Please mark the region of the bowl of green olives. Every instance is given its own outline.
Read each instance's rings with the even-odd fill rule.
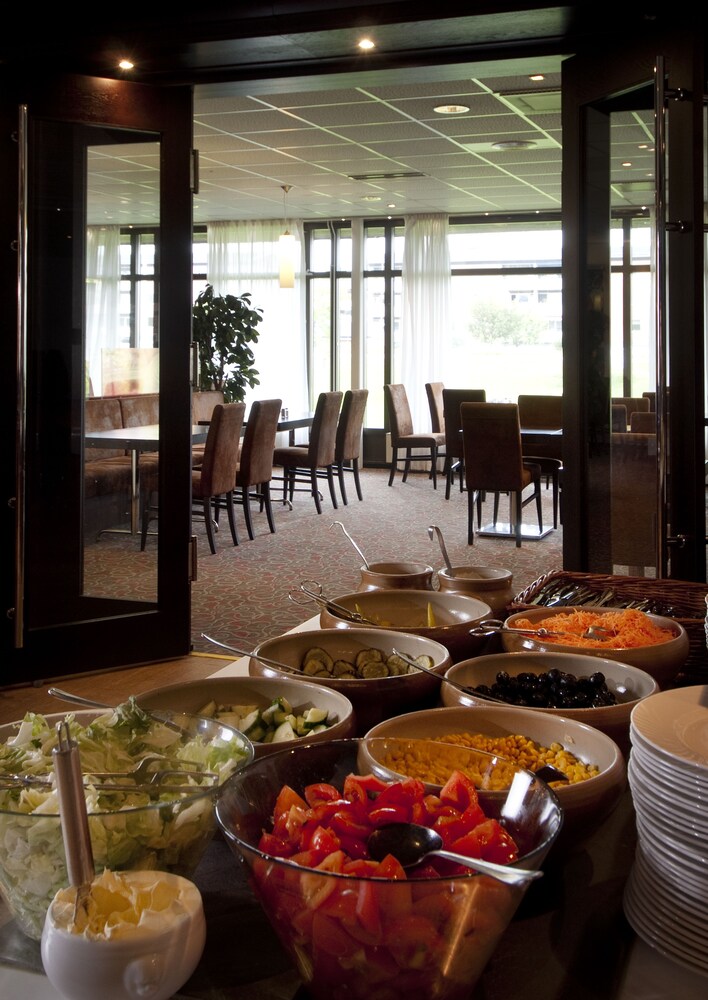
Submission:
[[[638,702],[660,690],[656,680],[643,670],[616,660],[583,654],[516,651],[486,655],[458,662],[446,671],[445,677],[467,689],[467,693],[449,684],[442,684],[441,697],[445,706],[490,704],[490,698],[508,705],[562,716],[588,724],[606,733],[626,752],[629,748],[629,730],[631,711]]]

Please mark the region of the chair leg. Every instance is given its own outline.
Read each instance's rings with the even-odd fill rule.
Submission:
[[[552,478],[553,492],[553,522],[554,528],[558,528],[559,488],[559,476],[557,471],[554,471]]]
[[[243,502],[243,513],[249,539],[254,540],[254,534],[251,509],[250,504],[250,495],[248,487],[244,487],[242,496]]]
[[[355,486],[359,501],[363,501],[363,495],[360,481],[359,466],[359,461],[356,457],[352,462],[352,469]]]
[[[542,509],[541,486],[540,481],[536,485],[536,503],[538,520],[539,530],[539,535],[543,533]]]
[[[475,500],[479,498],[475,493],[475,491],[470,489],[467,496],[468,512],[468,545],[473,545],[475,532],[474,522],[475,504]]]
[[[522,523],[522,496],[521,491],[513,492],[510,493],[510,502],[512,506],[513,519],[515,525],[516,547],[521,547],[522,539],[521,525]]]
[[[215,538],[214,521],[212,517],[211,506],[211,502],[210,498],[206,498],[202,501],[203,509],[203,514],[205,522],[207,537],[212,554],[216,554],[216,545]]]
[[[235,515],[233,491],[228,491],[225,497],[228,519],[234,546],[238,546],[239,544]]]
[[[410,470],[411,458],[411,449],[407,447],[404,466],[404,470],[402,480],[405,484]]]
[[[261,486],[261,502],[265,509],[268,525],[271,533],[275,533],[275,524],[273,514],[270,483],[263,483]]]
[[[338,505],[335,480],[334,475],[334,468],[331,464],[326,470],[331,499],[334,508],[338,510]]]
[[[438,451],[436,446],[431,447],[431,471],[434,489],[437,489],[437,473]]]
[[[393,483],[398,462],[398,448],[393,447],[392,452],[392,460],[389,477],[388,484],[389,488]]]
[[[320,495],[318,487],[317,470],[313,468],[311,471],[312,494],[318,514],[322,514],[322,508],[320,499]]]
[[[348,506],[348,499],[347,497],[344,479],[344,467],[343,462],[336,463],[336,473],[339,483],[343,504]]]

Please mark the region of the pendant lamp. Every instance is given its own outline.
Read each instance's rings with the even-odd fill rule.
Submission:
[[[284,209],[285,231],[279,238],[279,284],[281,288],[294,288],[294,261],[295,243],[294,236],[288,231],[287,224],[288,215],[287,210],[287,194],[293,185],[281,185],[284,195]]]

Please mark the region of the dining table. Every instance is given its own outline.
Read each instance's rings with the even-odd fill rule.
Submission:
[[[677,1000],[706,1000],[708,977],[662,951],[661,942],[650,943],[634,932],[623,911],[623,893],[634,862],[637,834],[632,797],[628,785],[616,808],[594,831],[555,854],[553,848],[543,865],[544,876],[532,884],[468,1000]],[[206,947],[196,971],[176,995],[174,1000],[311,1000],[249,886],[246,866],[239,863],[220,832],[211,843],[193,878],[203,897],[207,926]],[[29,1000],[62,1000],[43,973],[39,943],[22,934],[0,901],[0,996]],[[248,676],[248,657],[222,658],[212,677]],[[297,626],[292,632],[319,628],[318,614]]]
[[[130,528],[103,528],[101,533],[139,534],[139,504],[140,494],[139,471],[139,457],[142,452],[157,452],[159,448],[160,429],[158,424],[151,424],[86,432],[84,439],[85,448],[108,448],[130,452],[131,468]],[[208,425],[200,423],[192,425],[191,432],[192,444],[202,443],[207,439]]]

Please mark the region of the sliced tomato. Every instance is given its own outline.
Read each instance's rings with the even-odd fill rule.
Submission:
[[[288,838],[278,837],[271,833],[265,832],[261,835],[258,845],[259,850],[272,856],[279,857],[288,857],[294,853],[295,849],[293,844]]]
[[[409,804],[387,805],[380,806],[377,804],[369,813],[368,819],[372,826],[376,827],[395,822],[408,822],[412,821],[412,810]]]
[[[399,880],[404,880],[407,878],[406,871],[398,860],[393,855],[388,854],[380,861],[376,873],[376,877]]]
[[[343,796],[351,801],[367,803],[377,796],[387,787],[387,783],[372,774],[362,776],[351,774],[345,778],[343,789]]]
[[[375,883],[363,880],[358,887],[358,896],[356,910],[358,920],[363,929],[376,940],[380,938],[382,927],[381,916]]]
[[[516,860],[518,856],[518,848],[513,838],[496,819],[488,819],[475,827],[475,833],[479,839],[481,852],[480,856],[484,859],[503,864],[509,863]]]
[[[421,915],[412,913],[387,925],[384,943],[390,950],[398,965],[403,969],[422,969],[436,962],[444,947],[444,942],[432,921]]]
[[[326,856],[340,850],[341,845],[340,840],[330,828],[326,828],[318,825],[313,832],[310,839],[309,848],[314,851],[321,852]]]
[[[477,789],[472,780],[460,771],[455,770],[441,790],[440,795],[441,803],[453,806],[461,812],[478,801]]]
[[[304,790],[304,797],[310,806],[314,806],[322,802],[328,802],[341,799],[341,792],[333,785],[326,783],[315,783],[307,786]]]
[[[280,817],[290,811],[291,807],[296,806],[302,809],[307,809],[307,803],[291,786],[284,785],[277,796],[274,808],[274,821],[277,822]]]
[[[350,936],[342,926],[340,922],[319,911],[314,914],[312,925],[312,942],[315,953],[320,949],[330,955],[335,956],[339,959],[350,957],[362,948],[362,944]]]

